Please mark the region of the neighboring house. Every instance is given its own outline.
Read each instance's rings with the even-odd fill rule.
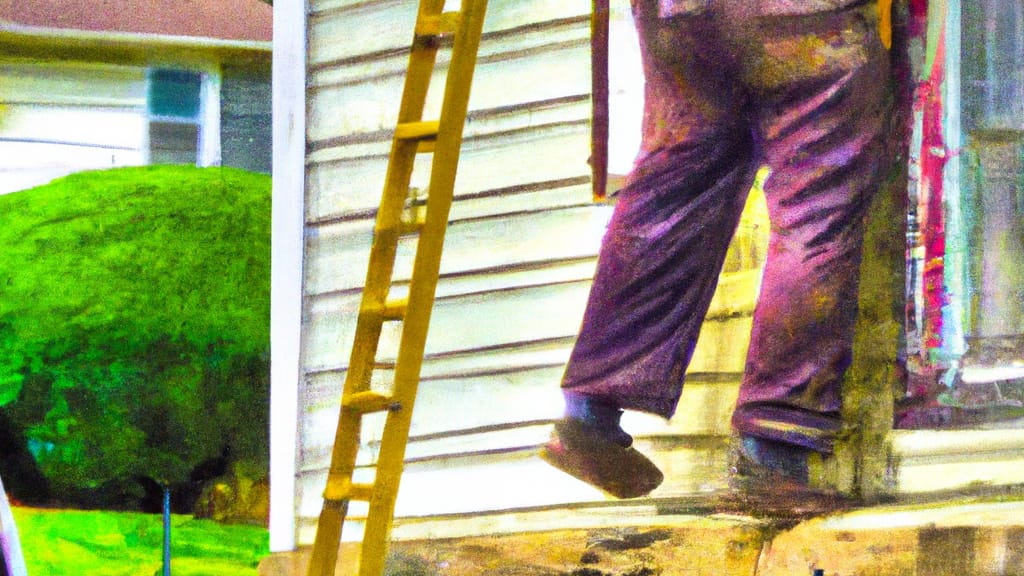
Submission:
[[[233,166],[267,173],[271,167],[271,67],[272,7],[258,0],[103,0],[0,0],[0,193],[26,188],[75,171],[120,166],[166,163]]]
[[[396,512],[394,538],[467,535],[467,518],[495,530],[527,530],[534,517],[561,528],[600,524],[601,515],[628,513],[631,502],[609,509],[604,495],[547,468],[534,454],[562,410],[558,381],[577,330],[609,209],[590,203],[588,155],[590,123],[589,0],[492,0],[489,4],[418,401]],[[416,2],[312,0],[308,4],[279,2],[276,6],[274,212],[272,318],[271,549],[284,552],[312,542],[365,269],[399,99]],[[918,218],[929,217],[926,237],[945,230],[947,243],[931,242],[925,251],[924,281],[911,272],[912,316],[921,324],[938,313],[957,319],[930,331],[907,327],[910,354],[953,383],[971,331],[966,305],[977,292],[1008,310],[985,309],[988,319],[1008,324],[991,330],[1013,352],[1024,327],[1013,319],[1020,301],[978,287],[992,284],[1019,295],[1022,269],[999,276],[966,277],[967,261],[994,268],[987,246],[1016,258],[1023,202],[1019,163],[999,162],[1000,170],[960,171],[959,156],[968,140],[988,133],[960,131],[960,77],[961,49],[965,68],[976,64],[971,50],[998,40],[1015,46],[1005,60],[989,55],[989,71],[973,85],[989,96],[968,101],[987,104],[1005,158],[1015,159],[1021,148],[1015,108],[1001,113],[1002,91],[1021,89],[1020,2],[981,20],[1006,23],[1007,34],[984,34],[976,10],[996,11],[999,1],[909,0],[923,42],[913,47],[917,101],[911,157],[911,203]],[[734,244],[690,369],[679,413],[670,423],[630,415],[626,426],[667,475],[655,498],[696,498],[726,486],[728,418],[741,374],[761,264],[766,220],[757,201],[751,203]],[[986,430],[888,430],[878,455],[884,467],[873,480],[902,495],[1019,483],[1024,462],[1024,430],[988,425]],[[958,196],[968,181],[993,183],[998,210],[983,202],[976,211]],[[628,16],[613,13],[613,54],[628,51]],[[371,474],[379,430],[365,433],[359,473]],[[356,538],[365,509],[352,505],[345,539]],[[384,332],[383,358],[393,355],[398,333]],[[635,87],[613,83],[613,104]],[[398,269],[409,265],[411,246],[401,246]],[[961,210],[976,216],[971,234],[962,225]],[[632,513],[650,513],[650,501],[640,501]],[[975,23],[963,32],[979,35],[961,40],[961,22]],[[436,113],[439,94],[433,94],[426,108]],[[988,233],[1004,240],[972,243]],[[1000,219],[1002,229],[988,228],[987,218]],[[924,156],[948,159],[932,167]],[[975,288],[961,292],[964,277]]]

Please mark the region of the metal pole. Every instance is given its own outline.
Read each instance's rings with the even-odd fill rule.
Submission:
[[[170,490],[168,486],[165,486],[163,496],[163,527],[164,531],[163,548],[163,576],[171,576],[171,571],[170,563],[171,561],[170,536],[171,532],[170,513]]]

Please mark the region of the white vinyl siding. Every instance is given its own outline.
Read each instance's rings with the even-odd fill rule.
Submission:
[[[590,109],[589,2],[578,0],[490,1],[473,89],[435,307],[396,514],[397,518],[604,501],[604,495],[544,465],[534,454],[563,408],[558,383],[581,318],[601,241],[612,208],[591,203],[589,168]],[[296,477],[297,541],[310,543],[319,507],[373,228],[373,212],[379,200],[407,59],[416,3],[393,1],[321,0],[310,5],[307,96],[306,229],[302,350]],[[667,472],[668,481],[655,495],[690,494],[724,486],[726,426],[743,362],[764,229],[749,218],[727,265],[728,270],[693,363],[684,401],[701,409],[685,411],[671,423],[637,415],[627,417],[627,426]],[[393,296],[405,289],[415,244],[411,239],[400,244]],[[379,435],[370,419],[359,464],[372,465]],[[378,359],[394,358],[400,328],[386,325]],[[614,148],[618,167],[628,166],[636,135],[627,133]],[[363,507],[353,503],[345,539],[357,538]],[[434,80],[424,119],[438,114],[442,83]],[[426,187],[429,157],[420,157],[413,178],[413,187]],[[637,103],[638,86],[619,85],[612,98]],[[449,54],[439,53],[438,79],[444,71]],[[357,475],[373,475],[368,466]],[[388,374],[377,374],[382,386]]]
[[[0,194],[45,183],[51,179],[81,170],[141,164],[145,162],[145,71],[139,67],[58,63],[0,59]]]
[[[460,536],[480,528],[512,531],[529,530],[520,512],[542,510],[554,527],[568,527],[593,514],[662,514],[667,506],[685,506],[726,485],[729,420],[742,372],[768,230],[763,196],[753,194],[731,249],[688,374],[679,413],[669,422],[627,412],[623,425],[665,473],[666,483],[653,494],[659,500],[635,500],[608,508],[603,494],[546,466],[535,454],[562,410],[558,383],[577,330],[610,208],[590,203],[588,155],[590,126],[589,3],[583,0],[491,0],[488,11],[434,311],[395,518],[395,538]],[[270,523],[279,550],[309,545],[313,538],[366,265],[406,63],[416,3],[399,0],[313,0],[305,29],[288,48],[307,52],[280,56],[279,69],[305,62],[305,76],[276,91],[278,111],[278,150],[292,153],[292,161],[274,158],[282,173],[301,169],[294,159],[305,143],[304,179],[275,180],[276,228],[291,245],[274,253],[280,279],[302,269],[301,335],[295,335],[297,296],[290,284],[275,297],[280,329],[273,330],[273,347],[282,359],[275,374],[274,473],[280,507],[291,504],[295,516],[279,513]],[[894,432],[896,492],[909,494],[1018,483],[1024,436],[1016,431],[899,431]],[[638,95],[638,70],[614,57],[631,50],[624,4],[612,4],[612,171],[625,172],[634,143]],[[355,481],[370,480],[380,434],[379,422],[370,417]],[[398,251],[396,296],[405,289],[414,243],[404,240]],[[366,506],[353,502],[343,538],[358,539]],[[380,360],[393,358],[399,332],[389,325],[383,334]],[[439,109],[440,85],[436,82],[427,102],[427,120]],[[419,159],[412,185],[422,189],[426,180],[426,158]],[[301,252],[297,246],[300,226],[289,211],[304,208]],[[301,19],[282,4],[276,9],[295,27]],[[389,375],[380,370],[373,386],[385,386]],[[294,355],[300,355],[296,385]],[[438,58],[443,73],[447,54]]]
[[[196,100],[187,117],[173,114],[151,114],[149,107],[150,82],[147,68],[138,66],[9,59],[0,59],[0,194],[25,189],[77,171],[157,163],[188,163],[207,166],[220,164],[220,76],[217,66],[208,65],[191,73],[200,80]]]

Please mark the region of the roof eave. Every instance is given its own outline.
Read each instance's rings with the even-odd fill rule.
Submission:
[[[70,48],[77,47],[91,48],[103,47],[115,49],[166,49],[184,51],[203,51],[217,53],[248,53],[253,56],[272,53],[272,41],[233,40],[212,38],[135,33],[90,31],[27,26],[0,20],[0,42],[5,38],[17,38],[26,43],[41,43],[57,41],[64,47]]]

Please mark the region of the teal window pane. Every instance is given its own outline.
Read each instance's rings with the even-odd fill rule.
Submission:
[[[157,116],[193,119],[198,117],[200,105],[201,74],[187,71],[159,69],[151,71],[149,75],[148,108],[150,115]]]

